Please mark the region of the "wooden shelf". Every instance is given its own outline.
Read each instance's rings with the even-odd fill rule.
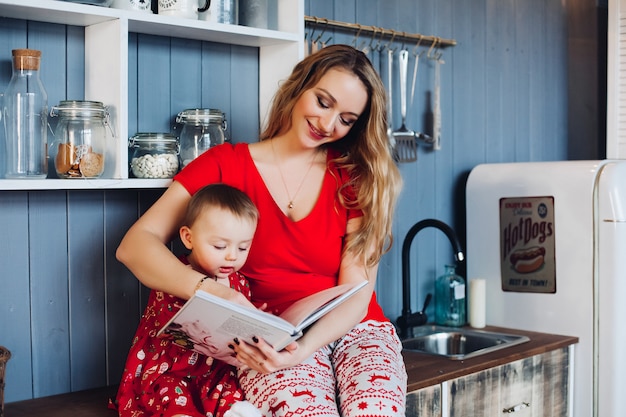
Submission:
[[[113,20],[127,20],[129,32],[207,41],[254,47],[260,47],[301,41],[299,33],[292,33],[237,25],[233,25],[159,15],[142,12],[127,11],[119,9],[80,4],[56,0],[0,0],[0,16],[4,17],[70,25],[86,27]]]
[[[75,179],[0,179],[0,190],[74,190],[97,189],[137,189],[160,188],[167,188],[171,183],[172,179],[89,179],[77,178]]]

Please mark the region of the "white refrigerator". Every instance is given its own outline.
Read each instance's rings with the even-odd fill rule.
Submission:
[[[487,164],[477,166],[470,173],[466,187],[467,233],[467,279],[484,278],[487,282],[487,324],[578,337],[580,342],[574,346],[572,387],[570,407],[572,417],[611,417],[624,415],[626,396],[626,161],[602,160],[598,161],[577,161]]]

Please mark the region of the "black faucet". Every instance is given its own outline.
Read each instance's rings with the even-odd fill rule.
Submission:
[[[410,286],[410,249],[412,242],[419,231],[426,228],[433,227],[442,231],[448,238],[455,252],[454,256],[457,262],[463,262],[464,256],[458,238],[452,228],[443,222],[436,219],[424,219],[412,226],[405,237],[402,248],[402,280],[403,302],[402,314],[397,320],[396,324],[398,328],[398,332],[401,339],[408,337],[408,330],[416,326],[424,325],[427,321],[427,317],[425,311],[431,297],[430,293],[428,294],[422,311],[415,313],[411,313],[410,302],[411,289]]]

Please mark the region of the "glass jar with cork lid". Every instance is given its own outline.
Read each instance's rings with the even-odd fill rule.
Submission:
[[[47,102],[47,94],[40,77],[40,69],[41,51],[29,49],[14,49],[12,53],[13,61],[13,69],[12,76],[3,97],[0,109],[0,117],[4,124],[6,136],[6,178],[16,178],[39,179],[46,178],[48,173],[47,115],[48,111]]]

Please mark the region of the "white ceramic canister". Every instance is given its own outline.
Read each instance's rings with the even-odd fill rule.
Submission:
[[[268,0],[239,0],[239,24],[252,27],[268,29]]]
[[[113,0],[111,7],[126,10],[139,11],[149,13],[153,13],[151,8],[152,4],[152,0]]]
[[[200,12],[199,19],[216,23],[232,24],[237,25],[239,18],[239,0],[209,0],[209,5],[208,10]]]
[[[198,19],[198,14],[209,9],[209,6],[212,0],[158,0],[158,14],[168,16],[172,16],[193,19]]]

